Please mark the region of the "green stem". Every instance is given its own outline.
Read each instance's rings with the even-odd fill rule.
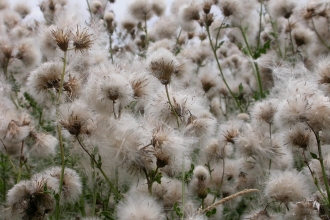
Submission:
[[[92,14],[90,6],[88,0],[86,0],[86,1],[90,15],[90,19],[92,20]]]
[[[91,161],[93,170],[92,176],[93,186],[94,184],[93,189],[93,194],[92,209],[92,216],[96,215],[95,214],[96,203],[97,193],[97,184],[95,178],[95,174],[94,163],[95,162]]]
[[[146,49],[148,49],[149,40],[147,26],[147,17],[146,19],[147,14],[145,14],[145,18],[144,21],[145,27],[146,41]]]
[[[112,35],[109,31],[109,44],[110,42],[109,50],[111,58],[112,64],[114,63],[113,55],[112,46]]]
[[[321,166],[323,178],[324,180],[324,184],[327,192],[328,200],[328,206],[330,203],[330,192],[329,183],[326,172],[325,171],[324,163],[323,158],[321,147],[320,140],[318,132],[315,132],[316,137],[317,141],[319,157],[319,161]]]
[[[59,186],[58,198],[56,200],[56,204],[55,219],[58,220],[60,217],[60,204],[61,196],[63,185],[64,173],[66,161],[65,160],[64,148],[63,143],[61,131],[61,126],[59,122],[57,125],[58,138],[59,138],[60,151],[62,164],[61,165],[61,172]]]
[[[303,149],[303,153],[302,153],[304,158],[304,162],[308,168],[310,173],[311,173],[311,175],[313,179],[315,185],[322,196],[325,202],[327,200],[326,197],[322,191],[319,186],[318,181],[317,181],[313,171],[312,170],[309,165],[305,154],[305,149]]]
[[[262,27],[262,12],[263,4],[263,0],[260,1],[260,5],[259,20],[259,27],[258,36],[257,49],[259,49],[261,38],[260,38]]]
[[[182,161],[182,194],[181,198],[182,196],[181,200],[182,212],[183,213],[185,212],[184,208],[184,204],[185,200],[184,201],[185,193],[185,171],[184,173],[185,169],[185,163],[183,159]],[[184,215],[182,215],[181,220],[185,219],[184,218]]]
[[[96,166],[99,170],[107,182],[111,190],[115,193],[116,199],[118,202],[121,197],[120,193],[119,192],[107,176],[102,168],[100,163],[96,161],[96,160],[88,151],[85,147],[83,143],[80,139],[79,137],[76,137],[77,140],[84,151],[86,152],[96,165]]]
[[[289,18],[288,20],[288,24],[290,29],[289,32],[290,39],[291,45],[292,55],[296,54],[295,53],[293,41],[292,34],[292,28],[290,27],[292,27]]]
[[[326,48],[330,50],[330,46],[328,46],[320,35],[316,29],[314,22],[313,17],[311,19],[313,27],[314,30],[317,35],[317,36],[321,42]]]
[[[19,167],[17,178],[17,183],[19,183],[21,179],[22,172],[22,168],[24,164],[23,158],[24,142],[23,140],[22,142],[20,154]]]
[[[265,95],[263,91],[261,79],[260,72],[259,68],[257,63],[253,61],[251,61],[252,66],[258,86],[260,95],[261,98],[265,98]],[[250,58],[253,59],[253,57],[252,52],[250,47],[245,33],[242,27],[240,26],[238,26],[241,32],[245,43],[248,51],[247,51]]]
[[[240,112],[244,112],[236,96],[232,91],[229,86],[224,76],[221,66],[217,57],[216,50],[216,49],[213,44],[211,38],[209,28],[209,27],[206,23],[206,28],[210,44],[216,61],[218,68],[220,72],[220,75],[228,90],[235,102],[240,111]],[[221,27],[220,25],[219,30]]]
[[[57,103],[59,103],[60,97],[62,93],[63,89],[64,79],[66,68],[67,62],[66,57],[67,59],[67,51],[64,51],[64,57],[62,58],[63,60],[63,67],[62,71],[61,78],[60,86],[57,98]]]
[[[167,84],[165,84],[165,88],[167,97],[170,105],[171,107],[171,109],[176,118],[178,128],[180,127],[179,118],[175,109],[174,106],[173,106],[169,95],[168,88]]]
[[[314,134],[317,142],[318,151],[319,157],[317,159],[319,160],[321,167],[324,183],[326,189],[327,195],[327,203],[329,207],[330,205],[330,192],[329,183],[325,170],[323,158],[321,146],[321,139],[320,139],[318,131],[315,131],[307,122],[307,124],[310,128]]]
[[[276,21],[275,23],[272,19],[272,17],[270,17],[270,20],[272,27],[275,39],[277,48],[278,48],[278,54],[279,54],[282,59],[283,57],[282,51],[278,40],[277,27]]]

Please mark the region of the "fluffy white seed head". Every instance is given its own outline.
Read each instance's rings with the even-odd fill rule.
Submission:
[[[165,85],[170,83],[172,74],[176,71],[176,69],[179,64],[175,56],[168,50],[164,48],[159,48],[150,54],[147,60],[147,65],[152,75],[156,77],[161,83]]]
[[[287,204],[290,202],[297,202],[301,201],[309,196],[310,194],[307,183],[305,182],[306,178],[303,174],[293,170],[292,171],[276,172],[277,171],[272,172],[269,178],[266,183],[265,190],[265,196],[266,196],[279,202]]]
[[[134,194],[130,194],[125,197],[127,198],[123,200],[118,204],[117,211],[117,218],[120,220],[164,220],[165,218],[161,205],[153,198],[152,197]]]

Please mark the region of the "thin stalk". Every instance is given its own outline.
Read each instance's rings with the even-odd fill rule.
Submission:
[[[229,86],[224,76],[221,66],[217,57],[216,50],[216,49],[213,44],[211,38],[210,34],[209,27],[210,26],[206,25],[206,28],[210,44],[216,61],[218,68],[220,72],[220,75],[228,90],[235,102],[240,111],[240,112],[244,112],[236,96],[232,91]]]
[[[159,167],[160,166],[157,166],[155,171],[148,173],[148,172],[145,167],[142,170],[145,174],[147,181],[149,195],[152,196],[152,187],[154,182],[156,182],[156,178],[158,173]]]
[[[113,110],[114,118],[117,119],[117,116],[115,112],[115,100],[113,100]]]
[[[256,189],[247,189],[243,190],[237,193],[224,198],[217,202],[211,205],[204,209],[198,211],[196,214],[202,214],[212,210],[213,209],[222,204],[226,202],[231,200],[232,199],[237,198],[239,196],[244,195],[248,193],[254,192],[258,192],[260,190]]]
[[[63,185],[64,173],[66,161],[65,160],[64,148],[63,143],[61,131],[61,126],[59,122],[57,125],[57,129],[59,140],[60,149],[62,165],[61,163],[61,172],[59,186],[58,198],[56,200],[56,204],[55,219],[58,220],[60,217],[60,204],[61,196]]]
[[[262,12],[263,4],[263,0],[261,0],[260,3],[259,19],[259,25],[258,38],[257,45],[257,49],[259,49],[260,44],[261,40],[260,35],[261,35],[262,25]]]
[[[183,214],[185,210],[184,209],[184,205],[185,199],[184,201],[185,189],[185,174],[184,169],[185,171],[185,164],[183,159],[182,162],[183,160],[182,165],[182,194],[181,198],[182,212]],[[185,219],[184,218],[184,215],[182,215],[181,220]]]
[[[22,162],[23,158],[24,142],[23,140],[22,142],[20,154],[19,167],[17,178],[17,183],[19,183],[21,179],[22,171],[22,169],[24,162],[23,160]]]
[[[109,50],[111,58],[112,64],[114,63],[113,55],[112,46],[112,35],[109,31],[109,44],[110,42]]]
[[[76,137],[77,140],[80,145],[85,152],[86,152],[96,165],[96,166],[99,170],[107,182],[110,188],[115,194],[115,195],[118,200],[121,196],[113,184],[107,176],[102,168],[100,163],[98,163],[94,157],[94,156],[91,155],[85,147],[83,143],[80,139],[79,137]]]
[[[166,83],[165,86],[166,93],[169,103],[171,107],[171,109],[176,118],[178,128],[180,127],[179,118],[175,109],[173,105],[172,104],[169,94],[168,90],[168,86]]]
[[[202,199],[202,201],[201,208],[204,209],[204,199]]]
[[[62,71],[61,78],[60,86],[57,98],[57,103],[59,103],[60,97],[62,93],[63,89],[63,86],[65,73],[67,62],[66,57],[67,59],[67,51],[64,51],[63,63],[63,67]]]
[[[304,162],[308,168],[310,173],[311,173],[311,175],[313,179],[315,185],[322,196],[325,202],[327,199],[326,197],[320,188],[313,171],[311,169],[308,163],[307,158],[305,154],[305,149],[303,149],[303,153],[302,153],[304,158]]]
[[[223,166],[221,179],[220,184],[216,192],[216,195],[214,196],[213,203],[215,202],[216,198],[219,194],[223,183],[225,170],[225,159],[221,160],[223,161]]]
[[[95,216],[96,201],[97,197],[97,184],[95,178],[95,170],[93,161],[91,161],[93,169],[92,178],[93,184],[94,182],[93,193],[92,208],[92,216]]]
[[[295,52],[293,43],[292,32],[290,20],[288,18],[288,23],[290,30],[290,35],[289,33],[291,44],[291,48],[293,56]]]
[[[3,70],[4,74],[7,80],[8,78],[8,71],[9,61],[11,60],[4,58],[6,59],[4,63]]]
[[[319,156],[318,159],[320,163],[323,177],[324,183],[326,189],[328,200],[327,199],[327,204],[330,205],[330,192],[329,183],[325,170],[323,158],[321,146],[321,141],[319,135],[320,134],[316,131],[310,126],[309,126],[312,131],[314,134],[317,142],[318,152]],[[309,125],[308,122],[307,124]]]
[[[92,14],[90,6],[88,0],[86,0],[86,1],[90,15],[90,19],[92,20]]]
[[[277,26],[275,22],[273,21],[271,17],[270,16],[270,20],[272,27],[274,35],[275,34],[274,38],[275,36],[276,45],[278,49],[278,52],[281,58],[283,58],[283,56],[282,51],[280,45],[278,41],[278,35],[276,31],[277,30]]]
[[[328,46],[320,35],[316,29],[314,22],[313,17],[311,19],[313,27],[314,30],[317,35],[317,36],[321,42],[326,48],[330,50],[330,46]]]
[[[149,40],[147,26],[147,19],[146,18],[147,14],[145,14],[145,18],[144,21],[145,27],[146,41],[146,49],[148,49]]]
[[[262,98],[266,97],[265,96],[263,91],[261,79],[260,72],[259,68],[257,63],[253,61],[251,61],[252,66],[258,86],[261,99]],[[253,59],[252,52],[248,42],[247,39],[246,35],[242,27],[238,26],[241,32],[245,43],[248,50],[248,54],[251,59]]]

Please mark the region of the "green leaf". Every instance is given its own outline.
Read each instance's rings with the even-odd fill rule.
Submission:
[[[183,217],[183,214],[180,208],[181,207],[179,207],[177,202],[175,202],[173,207],[174,209],[174,210],[179,217]]]
[[[256,59],[260,57],[262,53],[263,54],[266,54],[267,50],[271,48],[270,47],[271,40],[267,40],[269,41],[265,42],[265,44],[254,53],[253,58],[254,59]]]
[[[315,154],[311,152],[310,153],[313,159],[317,159],[318,160],[319,159],[316,154]]]
[[[212,217],[211,216],[216,214],[216,208],[214,208],[210,211],[206,212],[206,216],[208,217]]]
[[[162,173],[161,175],[161,173],[157,173],[157,174],[154,180],[156,182],[159,184],[161,184]]]
[[[240,95],[242,92],[243,94],[244,88],[242,84],[241,82],[239,85],[239,91]]]

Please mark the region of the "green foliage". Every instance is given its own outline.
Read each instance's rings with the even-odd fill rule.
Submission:
[[[182,216],[183,218],[184,214],[180,208],[177,202],[175,203],[174,204],[173,208],[177,216],[181,218]]]
[[[262,54],[266,54],[267,50],[270,49],[271,44],[271,40],[267,40],[269,41],[266,41],[262,47],[258,48],[257,48],[252,57],[254,58],[252,59],[258,59]]]
[[[206,216],[208,217],[212,217],[211,216],[216,214],[217,209],[215,208],[214,208],[210,211],[206,212]]]

